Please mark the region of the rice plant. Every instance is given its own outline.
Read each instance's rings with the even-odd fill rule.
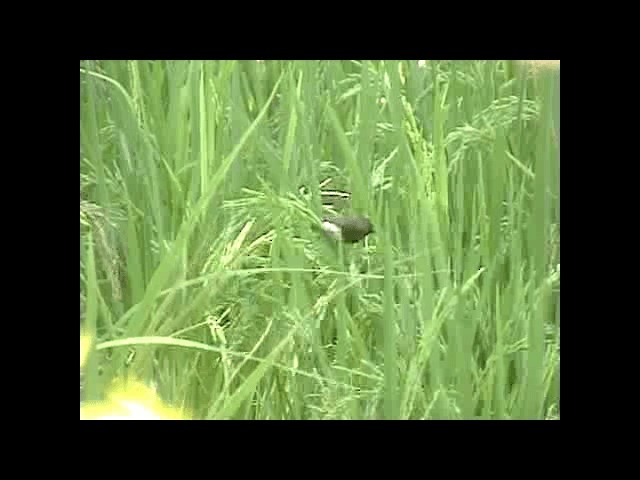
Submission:
[[[80,69],[81,325],[94,345],[82,370],[81,399],[86,405],[106,399],[111,382],[132,378],[151,386],[164,403],[183,409],[198,419],[559,419],[560,306],[559,149],[559,66],[513,61],[82,61]],[[358,243],[340,243],[320,229],[324,216],[364,214],[374,226],[374,232]]]

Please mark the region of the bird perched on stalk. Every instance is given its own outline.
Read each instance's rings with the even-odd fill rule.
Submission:
[[[326,234],[335,239],[350,243],[355,243],[363,239],[369,234],[374,232],[374,228],[369,219],[363,216],[333,216],[323,218],[322,225],[322,229]]]

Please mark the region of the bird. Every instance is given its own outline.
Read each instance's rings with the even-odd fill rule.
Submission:
[[[348,243],[355,243],[363,239],[371,233],[374,233],[374,228],[370,220],[363,216],[357,215],[355,216],[340,216],[324,217],[322,220],[322,229],[326,234],[335,239]]]

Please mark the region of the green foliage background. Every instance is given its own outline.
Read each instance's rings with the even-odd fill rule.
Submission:
[[[154,383],[165,401],[188,408],[198,418],[287,419],[460,419],[559,418],[559,70],[532,68],[510,61],[82,61],[80,66],[81,320],[98,341],[82,380],[86,400],[98,399],[110,379],[132,375]],[[316,229],[321,216],[328,211],[364,213],[377,228],[364,244],[336,246]],[[350,198],[332,202],[332,192],[350,192]]]

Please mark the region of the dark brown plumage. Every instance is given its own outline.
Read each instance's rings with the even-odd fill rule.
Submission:
[[[361,240],[369,234],[374,232],[374,228],[369,219],[363,216],[333,216],[323,218],[322,228],[327,234],[336,239],[349,243],[355,243]]]

